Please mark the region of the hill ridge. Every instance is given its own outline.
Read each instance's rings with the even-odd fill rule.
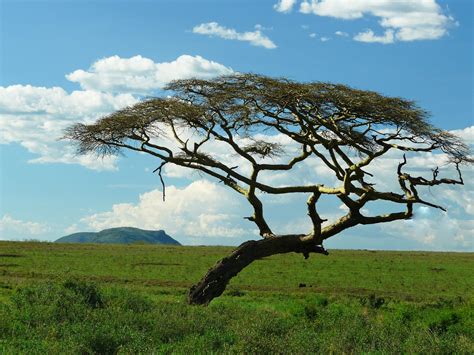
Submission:
[[[182,245],[170,236],[163,230],[146,230],[134,227],[115,227],[105,229],[98,232],[78,232],[58,238],[55,242],[60,243],[87,243],[110,244],[127,244],[140,243],[155,244]]]

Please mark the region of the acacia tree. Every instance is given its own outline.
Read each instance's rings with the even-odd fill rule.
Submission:
[[[217,262],[189,292],[188,301],[192,304],[207,304],[214,298],[222,294],[230,279],[255,260],[276,254],[294,252],[303,254],[306,259],[310,253],[328,254],[322,245],[325,240],[351,227],[410,219],[413,215],[413,204],[420,204],[444,210],[444,208],[426,200],[419,193],[420,187],[463,183],[459,164],[471,162],[468,147],[457,137],[428,123],[426,113],[413,102],[399,98],[386,97],[374,92],[358,90],[342,85],[318,82],[303,83],[251,74],[238,74],[210,80],[180,80],[170,83],[165,89],[173,92],[172,96],[149,99],[106,116],[92,124],[76,124],[68,128],[65,136],[77,143],[79,153],[95,152],[104,155],[116,154],[124,149],[147,153],[161,161],[157,170],[162,182],[161,169],[168,163],[195,170],[215,178],[246,199],[254,211],[247,219],[255,224],[262,239],[244,242],[228,256]],[[307,194],[306,210],[312,227],[306,234],[279,234],[271,228],[265,217],[261,193],[280,195],[285,194]],[[310,159],[316,159],[332,172],[337,182],[334,186],[322,185],[317,175],[306,177],[311,183],[284,186],[271,184],[261,176],[289,171]],[[406,171],[406,152],[426,153],[441,151],[453,165],[457,178],[439,178],[439,168],[434,169],[429,177],[415,176]],[[368,165],[392,151],[402,151],[404,155],[394,172],[399,184],[398,191],[381,191],[373,182],[374,176],[367,171]],[[329,225],[318,212],[318,201],[322,195],[330,195],[340,200],[347,207],[348,213]],[[400,211],[377,215],[367,215],[362,212],[365,205],[372,201],[384,201],[400,206]],[[232,162],[227,161],[211,149],[217,143],[226,146],[237,158]],[[297,154],[269,138],[285,135],[299,148]],[[235,166],[235,161],[246,164],[246,168]]]

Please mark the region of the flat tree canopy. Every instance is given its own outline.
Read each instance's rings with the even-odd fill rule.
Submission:
[[[188,299],[191,304],[206,304],[223,292],[229,280],[254,260],[274,254],[296,252],[308,257],[309,253],[327,253],[323,246],[323,241],[351,227],[412,218],[414,203],[441,209],[445,209],[419,195],[419,187],[434,186],[446,184],[463,184],[460,165],[464,163],[472,163],[468,146],[451,133],[432,126],[427,120],[428,113],[409,100],[384,96],[375,92],[354,89],[344,85],[320,82],[301,83],[282,78],[273,78],[251,74],[237,74],[210,80],[191,79],[174,81],[165,88],[174,95],[149,99],[106,116],[92,124],[77,124],[67,129],[65,137],[76,141],[79,153],[95,152],[104,155],[116,154],[124,149],[148,153],[160,160],[159,173],[165,164],[172,164],[202,172],[220,181],[244,197],[253,208],[253,215],[246,218],[257,226],[262,240],[246,242],[211,268],[201,281],[191,288]],[[388,153],[394,151],[423,153],[442,152],[453,166],[457,178],[441,178],[438,167],[434,167],[430,176],[414,176],[406,171],[407,160],[404,154],[394,172],[400,187],[395,191],[380,190],[373,182],[374,176],[366,170],[368,166]],[[304,234],[279,234],[271,228],[264,215],[260,194],[307,194],[307,213],[313,227]],[[311,183],[280,186],[270,183],[263,175],[292,171],[297,165],[311,159],[331,170],[338,183],[333,186],[324,186],[317,175],[306,177]],[[324,220],[317,211],[318,201],[322,195],[331,195],[340,200],[347,208],[347,214],[331,224],[323,225]],[[377,215],[366,215],[361,211],[369,201],[385,201],[399,206],[399,211]],[[245,168],[224,160],[213,148],[216,143],[224,145],[246,164]],[[284,136],[299,149],[289,149],[287,145],[261,137]]]

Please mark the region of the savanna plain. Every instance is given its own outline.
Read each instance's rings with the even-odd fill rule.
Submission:
[[[166,353],[189,354],[201,353],[298,354],[323,353],[420,353],[433,354],[474,353],[473,294],[473,253],[454,253],[332,250],[329,256],[313,255],[306,261],[300,254],[277,255],[254,262],[232,280],[225,293],[206,307],[186,305],[186,293],[190,286],[198,281],[213,264],[231,251],[232,247],[193,247],[171,246],[67,244],[29,242],[0,242],[0,354],[82,353],[87,354]]]

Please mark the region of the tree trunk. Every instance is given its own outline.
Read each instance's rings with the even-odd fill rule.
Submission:
[[[216,297],[220,296],[224,291],[231,278],[235,276],[244,268],[255,260],[272,255],[291,252],[302,253],[307,258],[311,252],[327,254],[326,250],[321,245],[316,245],[313,238],[303,235],[286,235],[284,236],[274,237],[256,241],[248,241],[242,244],[229,255],[216,263],[197,284],[191,287],[188,296],[188,303],[195,305],[207,305]]]

